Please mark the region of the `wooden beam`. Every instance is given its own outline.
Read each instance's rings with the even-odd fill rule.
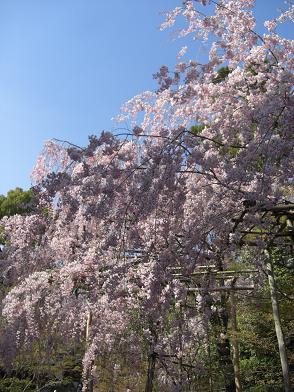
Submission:
[[[255,274],[259,272],[257,269],[248,269],[246,270],[240,270],[234,271],[236,270],[215,271],[217,270],[209,271],[200,271],[194,272],[188,275],[184,275],[181,273],[175,273],[171,275],[174,277],[184,277],[182,278],[190,277],[206,275],[211,275],[222,276],[231,275],[233,276],[245,274]]]
[[[254,290],[255,287],[253,286],[233,286],[235,287],[227,286],[219,286],[221,287],[211,288],[187,288],[187,291],[190,292],[201,292],[206,291],[210,292],[227,291],[249,291]]]

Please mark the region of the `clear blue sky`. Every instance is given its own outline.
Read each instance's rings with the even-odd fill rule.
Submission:
[[[68,140],[80,145],[85,145],[89,134],[98,133],[102,130],[115,128],[116,124],[110,119],[119,113],[120,106],[128,99],[144,90],[156,88],[151,75],[163,64],[173,66],[177,52],[183,44],[179,41],[171,42],[171,32],[159,32],[158,28],[163,19],[159,11],[165,11],[179,4],[178,0],[0,0],[0,137],[1,143],[0,166],[1,170],[0,193],[6,193],[9,189],[19,186],[27,189],[30,185],[30,174],[44,141],[54,137]],[[257,16],[258,20],[275,16],[277,8],[283,4],[283,0],[257,0]]]

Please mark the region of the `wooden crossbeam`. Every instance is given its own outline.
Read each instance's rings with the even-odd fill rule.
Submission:
[[[214,288],[187,288],[187,291],[190,292],[203,292],[207,291],[209,292],[228,291],[249,291],[254,290],[255,287],[251,285],[252,286],[222,286]]]
[[[267,208],[263,208],[262,211],[279,212],[289,211],[294,210],[294,204],[292,203],[288,203],[290,204],[278,205],[277,205],[273,207]]]
[[[197,269],[202,270],[206,269],[208,270],[215,269],[216,267],[215,265],[211,265],[205,266],[206,265],[200,266],[202,265],[198,266],[197,265]],[[180,270],[180,271],[184,268],[182,267],[168,267],[169,270],[173,270],[176,271]]]
[[[204,271],[200,271],[194,272],[188,275],[184,275],[181,273],[176,273],[172,274],[173,277],[178,278],[182,278],[180,277],[186,278],[195,277],[205,275],[214,275],[227,278],[233,276],[231,277],[238,275],[254,274],[258,273],[258,269],[248,269],[246,270],[236,270],[238,271],[232,270],[218,271],[214,270]]]
[[[272,232],[268,232],[250,231],[241,231],[242,234],[262,235],[272,235],[276,237],[284,237],[293,236],[294,234],[294,230],[289,230],[284,232],[278,233]]]
[[[178,279],[182,282],[192,282],[196,280],[190,277],[177,277],[174,279]],[[218,280],[231,279],[235,278],[235,276],[231,275],[227,275],[229,276],[214,276],[214,279]]]

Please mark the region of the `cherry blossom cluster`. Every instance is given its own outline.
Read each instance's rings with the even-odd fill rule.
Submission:
[[[293,184],[293,42],[274,33],[272,22],[267,23],[268,32],[263,35],[256,34],[252,0],[225,0],[221,2],[211,1],[188,1],[168,14],[162,28],[170,28],[178,16],[184,18],[185,26],[178,32],[181,38],[192,35],[195,40],[206,40],[211,45],[207,64],[201,64],[194,60],[179,63],[173,73],[165,65],[154,75],[160,85],[156,92],[144,92],[125,103],[120,119],[133,121],[134,128],[118,136],[105,131],[99,137],[91,136],[87,147],[83,148],[54,141],[47,143],[34,172],[36,194],[39,198],[39,209],[30,215],[5,218],[0,222],[7,238],[3,254],[2,273],[10,289],[4,300],[3,312],[10,335],[14,334],[16,347],[27,346],[46,331],[85,340],[84,374],[87,379],[99,353],[113,350],[121,345],[127,345],[136,362],[137,357],[156,358],[160,382],[176,391],[201,365],[192,354],[198,345],[205,344],[209,319],[219,311],[213,304],[217,294],[193,295],[191,306],[186,284],[175,277],[174,271],[180,271],[187,276],[200,266],[213,264],[225,269],[225,264],[239,249],[244,231],[251,226],[270,227],[271,219],[263,219],[258,212],[285,201]],[[256,258],[261,264],[264,244],[260,238],[257,242]],[[215,282],[203,280],[199,293],[212,286]],[[215,6],[214,14],[204,14],[207,3]],[[293,14],[291,9],[276,19],[281,22]],[[185,46],[179,55],[185,55],[191,49]],[[142,123],[137,123],[142,111],[144,117]],[[89,336],[85,337],[87,327]]]

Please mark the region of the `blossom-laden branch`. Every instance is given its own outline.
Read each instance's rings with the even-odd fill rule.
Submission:
[[[216,264],[223,269],[222,262],[236,253],[245,235],[260,226],[264,234],[254,238],[257,261],[262,259],[267,242],[262,237],[271,236],[272,220],[260,213],[284,204],[293,186],[293,43],[271,31],[262,36],[253,33],[255,24],[251,0],[226,0],[215,4],[215,13],[206,17],[202,9],[209,1],[187,2],[167,15],[163,28],[170,27],[181,14],[187,24],[178,32],[182,38],[190,34],[211,44],[207,64],[179,62],[173,74],[164,66],[155,76],[159,83],[159,91],[142,93],[125,104],[122,117],[134,122],[133,131],[124,130],[116,135],[104,131],[99,137],[91,136],[86,148],[59,141],[47,142],[33,174],[40,202],[39,209],[29,216],[5,218],[1,221],[6,245],[2,254],[2,274],[9,291],[4,301],[3,313],[11,336],[18,336],[8,344],[29,345],[45,330],[83,339],[90,308],[92,320],[88,328],[84,362],[84,374],[88,375],[98,352],[112,352],[119,344],[129,347],[135,363],[142,354],[142,346],[152,348],[160,371],[162,384],[175,389],[190,377],[190,371],[200,366],[194,354],[203,343],[207,334],[207,325],[212,317],[218,293],[206,294],[216,281],[203,279],[198,286],[199,294],[191,305],[185,282],[173,278],[173,270],[178,268],[188,276],[200,266]],[[141,111],[144,115],[142,123],[135,125]],[[281,18],[291,17],[292,10]]]

